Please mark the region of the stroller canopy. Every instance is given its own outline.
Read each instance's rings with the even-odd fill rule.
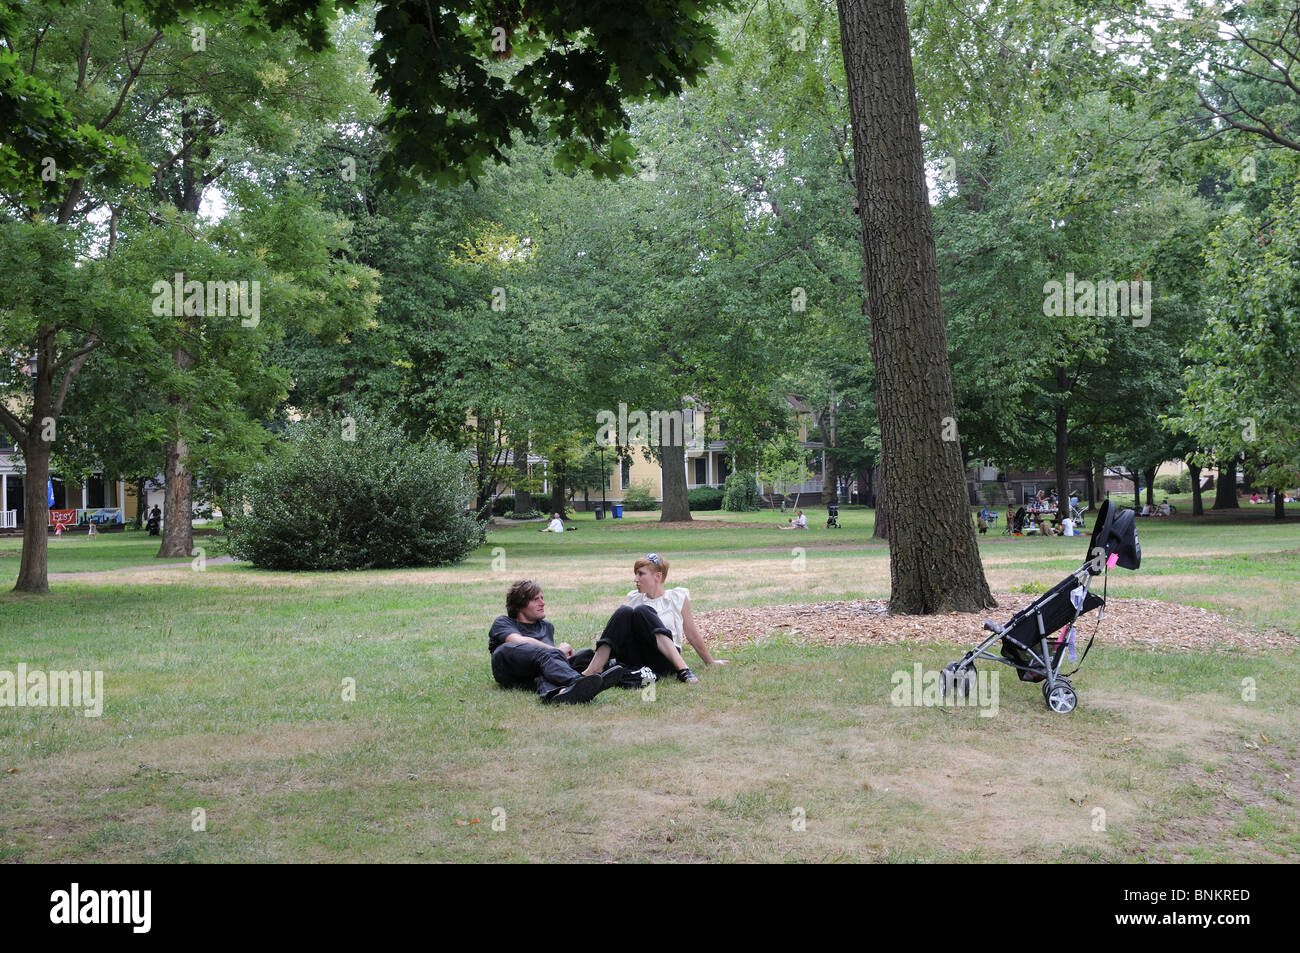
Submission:
[[[1139,569],[1141,555],[1140,544],[1137,534],[1134,510],[1113,508],[1109,500],[1104,500],[1098,512],[1088,550],[1088,558],[1093,557],[1100,548],[1107,556],[1118,555],[1117,565],[1128,570]],[[1093,569],[1094,576],[1100,571]]]

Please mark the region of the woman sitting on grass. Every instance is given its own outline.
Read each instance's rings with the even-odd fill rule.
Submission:
[[[602,673],[611,656],[629,672],[648,666],[657,676],[673,674],[682,682],[695,683],[699,681],[680,655],[683,636],[707,665],[728,663],[724,660],[713,658],[696,627],[690,605],[689,590],[682,586],[667,591],[663,586],[669,568],[666,559],[652,553],[634,561],[634,572],[636,589],[628,594],[625,605],[616,610],[597,641],[595,655],[583,674]]]

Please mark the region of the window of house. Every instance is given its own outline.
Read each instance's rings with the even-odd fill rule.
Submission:
[[[702,457],[694,460],[694,484],[699,485],[703,485],[707,483],[707,460]]]

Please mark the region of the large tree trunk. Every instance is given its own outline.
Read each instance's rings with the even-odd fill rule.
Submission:
[[[873,484],[875,519],[873,538],[889,540],[889,523],[887,506],[886,483],[883,464],[876,468]]]
[[[1193,499],[1192,516],[1201,516],[1204,514],[1202,493],[1200,480],[1201,468],[1199,465],[1194,465],[1189,463],[1188,468],[1191,484]]]
[[[528,453],[526,440],[514,445],[512,450],[513,466],[519,476],[519,480],[514,488],[515,504],[515,511],[520,514],[529,512],[534,508],[531,493],[527,490],[522,488],[519,483],[528,478],[528,468],[527,459]]]
[[[1157,468],[1153,467],[1143,471],[1142,475],[1146,488],[1146,502],[1151,505],[1155,505],[1154,492],[1154,481],[1157,472]]]
[[[138,477],[134,482],[136,487],[137,505],[137,513],[135,519],[135,528],[137,531],[143,528],[146,505],[147,494],[146,487],[146,477]]]
[[[1139,471],[1136,467],[1131,467],[1129,471],[1131,479],[1134,485],[1134,509],[1139,512],[1142,510],[1141,493],[1141,475]]]
[[[662,481],[662,503],[661,522],[691,521],[687,483],[685,448],[682,440],[669,439],[661,443],[658,450],[661,465]]]
[[[156,558],[179,558],[193,555],[192,509],[192,474],[185,468],[185,461],[188,456],[188,446],[182,434],[175,432],[172,439],[164,444],[165,461],[164,468],[165,487],[164,492],[164,526],[161,546]]]
[[[29,437],[24,453],[24,514],[23,543],[18,576],[14,592],[43,593],[48,592],[48,567],[47,563],[49,511],[48,497],[49,466],[51,445],[36,434]]]
[[[970,520],[961,449],[954,433],[955,411],[928,194],[925,177],[904,0],[837,0],[852,125],[856,191],[862,227],[866,297],[863,308],[870,322],[872,359],[876,370],[883,463],[889,474],[889,505],[907,518],[889,523],[892,613],[975,611],[995,605],[982,569],[974,526]]]
[[[1285,519],[1285,512],[1283,499],[1284,493],[1282,488],[1275,487],[1272,488],[1274,495],[1274,518],[1280,520]]]
[[[1054,431],[1054,442],[1055,446],[1054,465],[1058,504],[1057,517],[1062,520],[1069,515],[1069,487],[1067,461],[1068,449],[1068,407],[1062,399],[1055,412]],[[1058,388],[1063,395],[1067,387],[1064,367],[1058,367],[1057,372]]]
[[[550,508],[552,513],[558,513],[562,518],[566,515],[567,505],[566,464],[562,457],[551,461],[551,493]]]
[[[1215,498],[1212,508],[1214,510],[1239,508],[1236,493],[1236,461],[1230,457],[1226,461],[1220,460],[1218,467],[1218,475],[1216,479]]]
[[[192,505],[192,475],[187,468],[189,449],[183,431],[183,420],[188,407],[183,397],[174,393],[168,398],[172,407],[171,438],[164,445],[165,462],[164,467],[165,488],[164,493],[164,528],[161,546],[156,558],[181,558],[193,555]],[[186,371],[193,365],[193,357],[182,348],[177,348],[172,357],[181,373]]]
[[[1106,499],[1108,495],[1105,486],[1105,467],[1104,463],[1097,463],[1094,468],[1092,477],[1094,498],[1093,505],[1099,508],[1102,500]]]
[[[193,476],[187,469],[189,449],[183,434],[182,421],[189,406],[179,394],[168,397],[174,409],[171,439],[164,444],[165,464],[164,528],[162,542],[156,558],[175,558],[192,556],[194,551],[192,522],[193,508],[192,492]],[[196,139],[188,139],[180,155],[181,185],[177,208],[196,217],[200,211],[203,191],[216,175],[209,175],[206,164],[212,148]],[[200,128],[205,121],[202,109],[185,107],[181,114],[183,136],[191,129]],[[182,374],[194,366],[195,356],[178,346],[172,356]],[[202,339],[198,327],[191,329],[195,340]],[[184,321],[185,317],[177,314],[177,320]]]
[[[828,425],[823,436],[824,451],[823,496],[823,504],[838,503],[839,499],[838,486],[838,472],[835,458],[836,436],[836,411],[834,394],[832,393],[827,415]]]

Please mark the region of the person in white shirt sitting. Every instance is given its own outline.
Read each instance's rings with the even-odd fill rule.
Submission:
[[[1162,501],[1158,508],[1158,516],[1167,517],[1171,515],[1171,508],[1167,499]]]
[[[807,519],[802,510],[798,510],[796,517],[790,519],[788,528],[796,530],[807,529]]]
[[[539,532],[552,532],[561,533],[565,531],[565,527],[559,513],[553,513],[552,517],[547,526],[539,530]]]
[[[683,637],[690,643],[706,665],[726,665],[727,661],[713,658],[697,629],[691,609],[689,589],[682,587],[666,590],[664,584],[668,570],[668,561],[652,552],[634,562],[635,590],[629,593],[624,604],[611,617],[596,644],[595,655],[583,674],[601,673],[611,657],[630,672],[648,666],[657,676],[673,674],[682,682],[695,683],[700,680],[686,665],[681,655]]]

